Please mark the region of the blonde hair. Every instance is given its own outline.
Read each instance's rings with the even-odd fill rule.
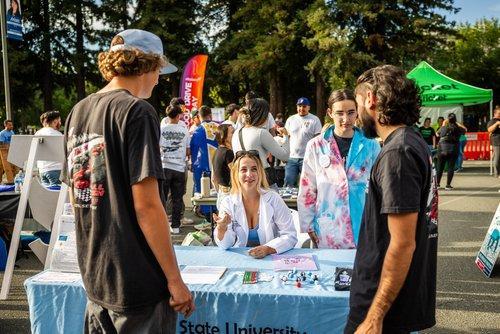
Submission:
[[[241,193],[241,189],[239,179],[239,173],[240,163],[243,158],[247,157],[251,159],[256,163],[257,167],[258,179],[258,183],[260,186],[258,190],[262,189],[268,189],[269,187],[264,169],[261,161],[259,157],[246,153],[236,159],[231,168],[231,193],[234,194]]]
[[[163,55],[149,54],[144,53],[138,50],[128,50],[124,49],[122,50],[103,52],[99,53],[98,58],[98,66],[100,72],[106,81],[111,81],[116,76],[136,76],[157,70],[157,69],[165,66],[168,62]],[[115,36],[112,41],[111,46],[123,44],[123,40],[121,36]]]

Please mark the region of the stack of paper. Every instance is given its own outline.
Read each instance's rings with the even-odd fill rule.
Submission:
[[[199,266],[187,266],[182,269],[181,274],[182,280],[187,284],[209,284],[214,285],[223,275],[227,268],[225,267]]]

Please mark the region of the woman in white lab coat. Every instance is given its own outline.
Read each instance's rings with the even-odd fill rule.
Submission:
[[[297,237],[290,210],[278,193],[269,190],[262,164],[257,150],[235,152],[235,160],[231,172],[231,194],[223,200],[220,206],[219,215],[214,214],[214,219],[217,224],[214,235],[216,243],[220,248],[227,249],[231,247],[252,247],[248,254],[256,258],[262,258],[270,254],[285,252],[294,247],[297,241]]]

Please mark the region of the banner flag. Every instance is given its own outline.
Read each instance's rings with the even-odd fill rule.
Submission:
[[[193,109],[199,109],[202,104],[202,96],[205,73],[208,56],[206,55],[196,55],[189,59],[184,69],[180,86],[180,97],[184,99],[185,103],[186,109],[190,111]]]
[[[7,38],[15,40],[22,41],[23,39],[23,29],[21,11],[20,0],[6,0],[6,8],[9,8],[6,12],[7,34]]]

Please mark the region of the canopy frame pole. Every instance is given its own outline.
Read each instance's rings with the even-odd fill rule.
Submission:
[[[6,115],[6,119],[13,120],[11,107],[10,84],[9,78],[8,51],[6,24],[5,1],[0,0],[0,26],[2,46],[3,70],[4,81],[5,99]]]
[[[493,154],[491,142],[490,143],[489,147],[490,151],[490,175],[493,175]],[[490,119],[493,119],[493,93],[492,91],[492,96],[490,102]]]

